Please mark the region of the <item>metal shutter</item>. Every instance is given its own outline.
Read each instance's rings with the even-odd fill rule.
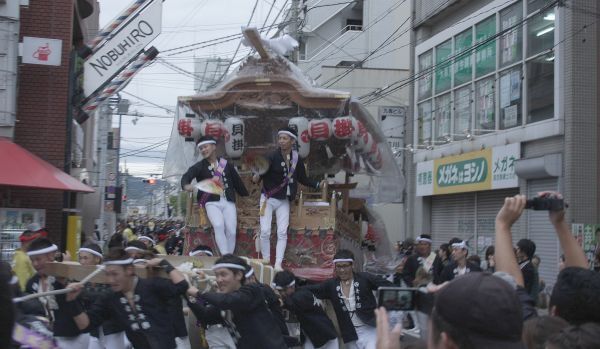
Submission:
[[[432,197],[432,203],[431,224],[433,244],[432,248],[437,249],[443,243],[447,243],[451,238],[456,237],[469,240],[473,238],[474,233],[475,211],[474,213],[475,193],[465,193],[463,194],[453,194],[436,196]]]
[[[551,290],[556,280],[558,274],[559,244],[554,228],[549,220],[547,211],[539,211],[527,210],[527,235],[536,245],[536,253],[541,259],[541,263],[539,269],[539,277],[545,281],[547,289]],[[531,180],[527,182],[527,187],[528,199],[536,196],[538,192],[550,190],[554,191],[557,190],[557,179],[544,179],[542,180]]]
[[[476,197],[477,227],[476,225],[477,240],[470,243],[471,248],[477,247],[477,251],[483,262],[486,248],[490,245],[495,244],[495,219],[504,202],[504,198],[513,196],[519,193],[519,188],[506,189],[490,191],[478,192]],[[520,239],[520,226],[522,219],[518,220],[513,228],[513,239]]]

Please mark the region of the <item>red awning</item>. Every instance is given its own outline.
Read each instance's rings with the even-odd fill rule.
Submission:
[[[92,193],[94,189],[84,184],[18,145],[14,143],[9,139],[0,137],[0,185],[70,191]]]

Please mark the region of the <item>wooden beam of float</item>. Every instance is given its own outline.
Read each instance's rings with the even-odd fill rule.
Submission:
[[[246,28],[242,31],[245,38],[256,50],[259,54],[262,59],[267,59],[272,58],[268,52],[265,48],[257,28],[253,27],[249,28]]]
[[[76,262],[54,262],[46,265],[45,272],[49,275],[64,278],[75,281],[80,281],[89,275],[97,269],[95,265],[88,266],[82,265]],[[170,262],[173,266],[178,266],[186,262],[193,262],[195,268],[203,269],[207,274],[211,274],[210,269],[219,257],[199,256],[195,257],[183,256],[165,256],[164,258]],[[253,267],[257,279],[265,283],[271,283],[274,274],[271,266],[265,265],[263,260],[248,259],[247,262]],[[134,265],[134,269],[137,276],[141,278],[158,277],[169,278],[162,268],[158,267],[150,269],[142,265]],[[88,281],[95,283],[108,284],[105,273],[100,273]]]

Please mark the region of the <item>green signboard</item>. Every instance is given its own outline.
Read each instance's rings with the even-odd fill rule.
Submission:
[[[476,76],[479,77],[494,71],[496,67],[496,40],[491,40],[477,47],[475,51],[475,56]],[[485,41],[496,34],[496,19],[494,15],[476,25],[476,43],[480,43]]]
[[[440,165],[437,169],[437,187],[446,187],[468,185],[487,182],[488,176],[488,161],[484,156],[472,159]]]
[[[471,80],[472,72],[472,62],[471,64],[472,51],[468,50],[472,47],[472,30],[469,29],[455,36],[455,51],[456,57],[454,65],[454,71],[455,87]],[[461,52],[465,52],[462,55]]]

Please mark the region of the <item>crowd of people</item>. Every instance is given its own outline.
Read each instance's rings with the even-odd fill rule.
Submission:
[[[2,287],[1,347],[60,348],[191,348],[183,310],[194,313],[209,348],[338,348],[341,341],[346,348],[369,349],[424,348],[600,348],[600,274],[590,270],[586,256],[569,230],[563,211],[550,211],[549,217],[564,253],[564,267],[558,276],[550,297],[548,315],[539,316],[535,298],[537,275],[534,263],[535,244],[528,240],[512,241],[511,227],[524,211],[525,198],[519,195],[506,200],[496,219],[494,250],[486,251],[485,264],[469,258],[469,245],[464,241],[455,238],[448,243],[449,249],[432,250],[432,238],[425,233],[417,237],[413,246],[403,243],[405,257],[391,281],[373,274],[356,271],[353,252],[341,249],[333,256],[334,276],[325,282],[308,284],[305,280],[298,280],[289,270],[276,273],[272,286],[260,283],[244,258],[227,253],[216,260],[211,272],[197,271],[202,280],[214,280],[212,288],[201,291],[187,282],[182,273],[172,266],[156,248],[155,239],[165,243],[172,238],[180,238],[178,222],[155,222],[153,231],[145,223],[129,226],[135,238],[127,238],[126,227],[111,243],[106,253],[94,242],[86,242],[77,253],[77,260],[83,265],[103,265],[107,284],[75,283],[48,274],[47,267],[61,251],[47,238],[45,230],[27,231],[22,234],[23,252],[30,264],[30,275],[22,272],[28,268],[16,268],[14,274],[6,264],[0,268],[0,282],[7,287]],[[403,286],[418,289],[413,322],[418,324],[420,339],[402,334],[401,325],[390,327],[386,310],[378,307],[376,293],[379,287]],[[133,267],[139,263],[164,269],[169,278],[138,278]],[[214,256],[210,246],[198,245],[190,252],[190,256]],[[291,335],[287,325],[290,315],[300,326],[300,337]],[[69,292],[30,299],[26,296],[63,289]],[[327,315],[323,301],[330,302],[334,315]],[[175,244],[168,249],[175,254],[178,250]],[[19,253],[14,259],[24,263]]]
[[[521,194],[507,199],[496,217],[494,246],[486,249],[484,261],[470,251],[469,242],[454,238],[434,252],[430,234],[420,234],[413,243],[403,242],[399,247],[401,258],[394,275],[388,279],[360,270],[351,251],[339,248],[332,259],[333,276],[324,282],[312,284],[281,268],[287,241],[290,203],[296,196],[298,182],[317,189],[324,184],[306,177],[302,161],[293,149],[296,130],[284,128],[278,132],[278,150],[268,155],[267,166],[258,166],[252,180],[261,184],[259,240],[263,256],[270,262],[271,219],[275,213],[277,227],[274,268],[277,272],[271,285],[261,284],[244,257],[235,255],[235,196],[248,194],[236,171],[223,159],[216,156],[214,139],[205,136],[197,143],[204,159],[189,169],[182,179],[182,189],[194,191],[191,181],[214,180],[223,188],[222,195],[199,191],[198,200],[215,230],[216,250],[204,245],[194,246],[188,256],[220,256],[208,270],[197,270],[197,277],[213,285],[201,291],[186,280],[183,273],[169,263],[165,256],[182,254],[187,229],[179,222],[147,219],[122,222],[105,247],[86,240],[75,257],[81,265],[100,266],[105,275],[105,283],[75,282],[51,275],[47,266],[59,256],[69,260],[41,227],[31,227],[21,235],[22,248],[16,252],[12,268],[7,264],[0,264],[0,348],[155,349],[191,348],[185,313],[193,313],[208,348],[278,349],[299,347],[333,349],[342,344],[349,349],[445,348],[538,348],[555,349],[600,347],[600,273],[590,270],[586,256],[569,230],[564,210],[548,212],[563,252],[561,269],[549,298],[548,315],[538,316],[538,293],[544,288],[537,272],[536,247],[533,241],[524,238],[513,244],[511,228],[524,211],[526,200]],[[381,307],[375,295],[381,287],[404,287],[416,292],[414,311],[399,314],[405,318],[392,327],[386,309]],[[168,278],[139,278],[135,271],[136,264],[163,269]],[[402,333],[401,325],[410,321],[418,328],[418,338]],[[288,325],[292,318],[300,325],[300,336],[290,332]],[[540,197],[561,198],[559,193],[545,192]],[[330,304],[331,314],[326,313],[325,303]]]

